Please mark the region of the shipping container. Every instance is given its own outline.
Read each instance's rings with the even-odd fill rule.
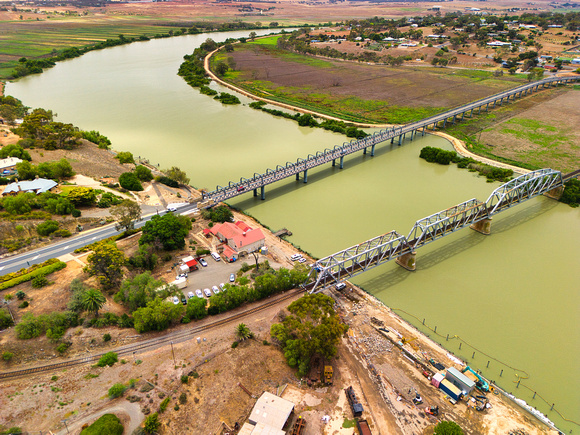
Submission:
[[[431,381],[432,385],[433,385],[437,388],[439,388],[440,384],[440,382],[444,379],[444,375],[441,373],[437,373],[432,377]]]
[[[359,432],[360,435],[372,435],[370,428],[366,420],[358,420],[357,423],[357,425]]]
[[[464,395],[468,395],[473,390],[475,386],[475,382],[466,376],[458,370],[450,366],[446,373],[445,379],[447,380],[463,392]]]
[[[444,379],[440,382],[439,389],[440,389],[450,397],[455,400],[459,400],[462,395],[462,391],[446,379]]]

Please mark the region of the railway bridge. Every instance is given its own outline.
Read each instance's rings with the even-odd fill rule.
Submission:
[[[491,234],[491,220],[493,216],[516,205],[539,195],[558,196],[565,180],[580,175],[580,169],[563,177],[561,172],[550,169],[541,169],[515,178],[494,190],[484,203],[474,198],[419,220],[413,226],[406,237],[394,230],[338,252],[317,261],[312,266],[303,288],[311,293],[317,292],[329,286],[351,278],[370,269],[393,260],[407,270],[415,270],[416,249],[468,226],[484,234]]]
[[[466,115],[470,117],[477,114],[495,107],[522,97],[544,88],[572,82],[580,80],[580,75],[572,77],[553,77],[530,83],[493,95],[431,117],[406,125],[387,128],[359,140],[354,140],[338,145],[331,149],[327,148],[314,154],[310,154],[305,158],[299,158],[294,162],[287,162],[283,165],[278,165],[273,169],[269,168],[263,173],[256,173],[250,178],[242,178],[237,182],[230,181],[226,187],[218,186],[214,191],[203,193],[203,199],[215,204],[252,191],[254,196],[258,196],[258,188],[260,191],[261,199],[265,200],[265,186],[294,175],[298,181],[301,173],[304,184],[308,182],[308,170],[329,163],[333,166],[339,165],[341,170],[344,165],[344,157],[359,151],[374,156],[376,145],[388,141],[401,145],[407,136],[412,141],[417,134],[424,135],[429,129],[434,130],[441,124],[444,128],[448,122],[454,123],[463,120]]]

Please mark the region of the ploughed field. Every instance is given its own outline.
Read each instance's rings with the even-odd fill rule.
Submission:
[[[230,70],[223,75],[225,80],[259,96],[353,121],[381,123],[408,123],[514,87],[524,82],[522,78],[515,76],[494,77],[492,72],[487,71],[411,66],[394,67],[317,58],[277,49],[273,37],[261,41],[257,40],[252,43],[236,44],[233,53],[221,52],[212,59],[213,66],[222,61],[230,65]]]

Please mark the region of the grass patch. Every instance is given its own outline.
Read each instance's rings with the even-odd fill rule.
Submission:
[[[278,39],[283,35],[275,35],[264,38],[257,39],[253,41],[248,41],[247,44],[252,45],[274,46],[276,48],[277,44]]]
[[[343,428],[352,428],[356,426],[356,421],[355,419],[351,419],[345,418],[342,425]]]

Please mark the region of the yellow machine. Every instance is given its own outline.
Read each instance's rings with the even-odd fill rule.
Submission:
[[[328,365],[325,365],[324,368],[324,375],[325,383],[330,384],[332,384],[333,373],[333,369],[332,366]]]

